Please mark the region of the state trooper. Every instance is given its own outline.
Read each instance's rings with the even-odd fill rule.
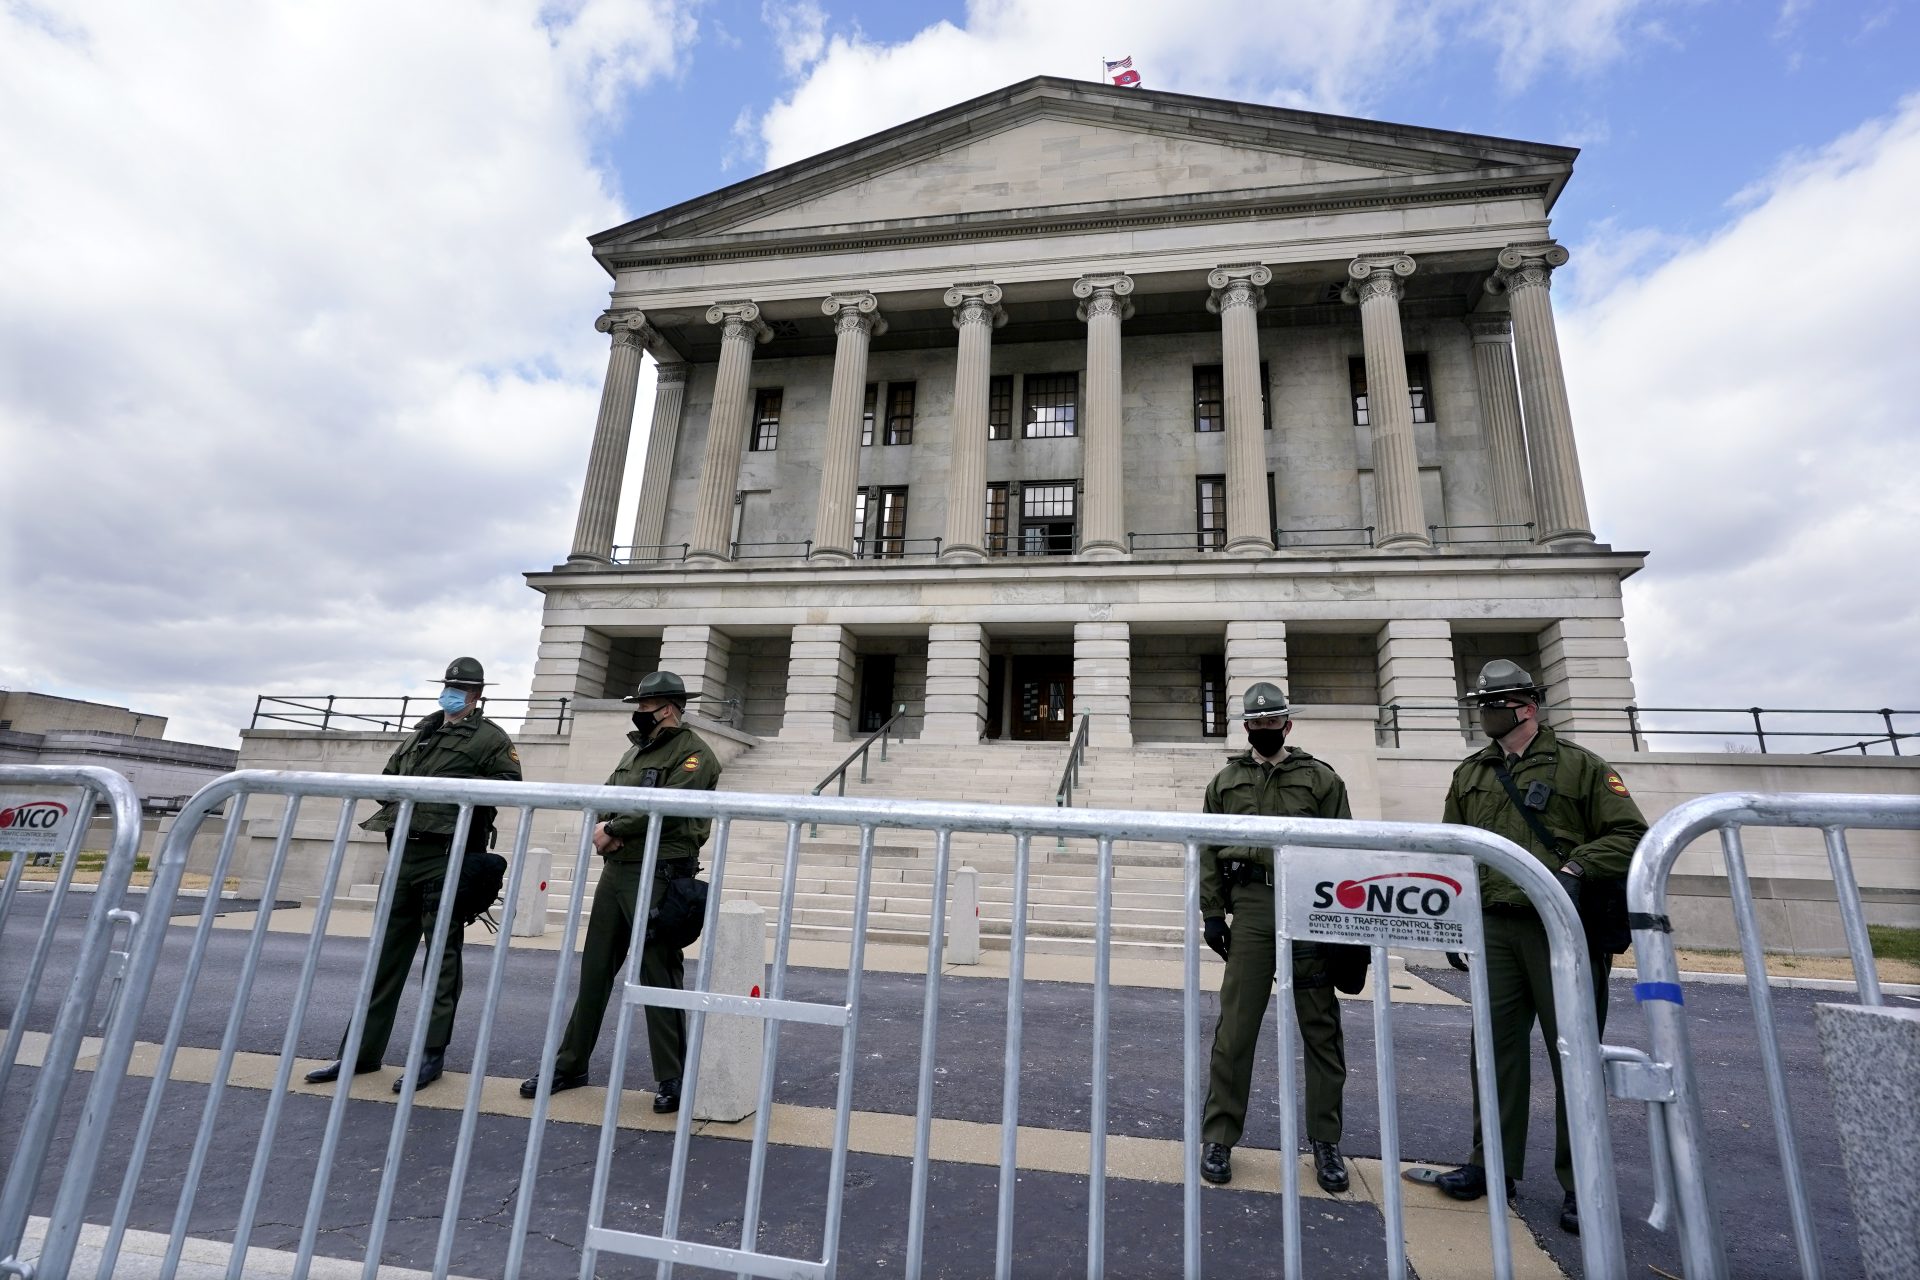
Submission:
[[[1200,853],[1200,901],[1205,941],[1227,963],[1220,990],[1220,1015],[1214,1038],[1203,1130],[1202,1176],[1216,1185],[1231,1181],[1231,1151],[1243,1133],[1257,1041],[1277,970],[1273,849],[1253,846],[1204,846]],[[1332,768],[1284,740],[1292,725],[1286,694],[1275,683],[1259,682],[1247,689],[1237,718],[1245,721],[1249,749],[1233,758],[1209,783],[1203,804],[1206,814],[1351,818],[1345,785]],[[1344,989],[1358,990],[1365,968],[1352,969],[1356,948],[1334,948],[1298,941],[1291,943],[1295,1008],[1305,1058],[1307,1135],[1319,1185],[1328,1192],[1346,1192],[1350,1180],[1339,1151],[1345,1069],[1342,1024],[1334,982],[1338,972]]]
[[[1441,821],[1491,830],[1527,850],[1553,871],[1578,908],[1585,928],[1599,1030],[1604,1033],[1612,956],[1627,947],[1624,878],[1647,823],[1619,773],[1601,758],[1541,723],[1543,688],[1517,663],[1501,659],[1486,663],[1465,703],[1478,707],[1483,732],[1491,741],[1456,767]],[[1530,1036],[1537,1018],[1553,1074],[1555,1105],[1555,1171],[1565,1191],[1559,1226],[1578,1235],[1579,1224],[1557,1040],[1548,937],[1542,920],[1518,885],[1483,865],[1478,873],[1484,926],[1484,962],[1489,991],[1502,1149],[1509,1195],[1523,1172],[1530,1093]],[[1473,1097],[1473,1146],[1467,1164],[1431,1179],[1446,1195],[1459,1200],[1477,1200],[1486,1190],[1478,1090]]]
[[[459,811],[455,804],[420,803],[415,807],[396,874],[397,882],[384,932],[354,1073],[365,1074],[380,1069],[413,956],[423,941],[431,946],[431,931],[437,919]],[[485,682],[483,665],[473,657],[457,657],[446,668],[438,710],[420,721],[387,760],[382,775],[522,781],[520,759],[510,736],[478,710]],[[441,1077],[462,986],[461,921],[455,919],[446,940],[416,1089],[425,1087]],[[476,805],[470,820],[466,849],[469,857],[491,844],[495,809]],[[389,801],[360,825],[365,829],[390,833],[395,827],[398,803]],[[309,1084],[337,1080],[342,1064],[337,1060],[306,1073]],[[392,1083],[395,1094],[402,1091],[404,1076]]]
[[[640,895],[645,843],[652,816],[643,812],[615,816],[596,825],[592,843],[606,861],[596,889],[582,958],[578,995],[553,1066],[552,1093],[588,1084],[588,1067],[620,969],[627,959]],[[714,790],[722,769],[709,744],[682,720],[689,695],[680,675],[663,669],[644,676],[627,702],[636,704],[629,746],[606,785]],[[684,1011],[649,1005],[645,1015],[650,1056],[656,1082],[653,1111],[664,1114],[679,1110],[686,1036]],[[698,853],[708,839],[711,825],[708,819],[665,816],[662,823],[648,910],[658,913],[671,881],[698,875]],[[684,950],[654,936],[651,928],[642,948],[639,979],[643,985],[684,990]],[[521,1096],[535,1097],[539,1076],[522,1081]]]

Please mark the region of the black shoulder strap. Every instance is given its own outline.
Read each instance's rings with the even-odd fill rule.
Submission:
[[[1495,772],[1513,806],[1531,830],[1542,842],[1546,848],[1557,856],[1561,853],[1558,840],[1552,835],[1534,812],[1526,807],[1510,773],[1503,760],[1495,763]]]

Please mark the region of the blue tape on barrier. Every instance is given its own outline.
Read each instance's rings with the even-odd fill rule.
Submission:
[[[1648,982],[1635,984],[1633,990],[1637,1002],[1645,1002],[1651,1000],[1659,1000],[1684,1005],[1682,987],[1676,983]]]

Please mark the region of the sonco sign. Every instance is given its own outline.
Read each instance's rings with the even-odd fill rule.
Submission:
[[[1478,951],[1481,931],[1475,866],[1470,858],[1454,855],[1431,855],[1294,847],[1285,850],[1282,858],[1283,916],[1293,939],[1390,945],[1461,952]]]
[[[76,792],[61,791],[57,800],[43,791],[0,791],[0,850],[35,853],[62,850],[67,843],[80,803],[80,795]]]

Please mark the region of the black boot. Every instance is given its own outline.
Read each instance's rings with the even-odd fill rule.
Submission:
[[[1563,1231],[1576,1236],[1580,1235],[1580,1230],[1576,1194],[1573,1190],[1569,1190],[1565,1194],[1559,1220],[1560,1227]]]
[[[307,1083],[314,1084],[336,1082],[340,1073],[341,1063],[336,1060],[321,1067],[310,1070],[304,1077]],[[355,1068],[354,1075],[368,1074],[380,1070],[379,1065],[362,1068]]]
[[[430,1085],[442,1077],[444,1069],[444,1049],[425,1049],[415,1087],[417,1091]],[[404,1074],[393,1082],[393,1092],[398,1095],[402,1090],[405,1078]]]
[[[1309,1145],[1313,1158],[1318,1185],[1325,1191],[1336,1194],[1346,1192],[1349,1187],[1349,1176],[1338,1149],[1337,1143],[1309,1140]]]
[[[1226,1144],[1210,1142],[1204,1144],[1201,1166],[1201,1175],[1207,1182],[1223,1185],[1229,1183],[1232,1177],[1231,1162],[1231,1147]]]
[[[680,1106],[681,1079],[675,1078],[670,1080],[664,1080],[659,1082],[652,1105],[653,1111],[657,1114],[665,1114],[677,1112]]]
[[[1484,1166],[1468,1164],[1437,1177],[1433,1184],[1451,1198],[1463,1201],[1477,1200],[1486,1194],[1487,1186]],[[1507,1197],[1511,1199],[1515,1192],[1515,1181],[1510,1176],[1505,1179]]]
[[[587,1085],[589,1082],[587,1070],[583,1069],[579,1072],[571,1073],[555,1072],[549,1094],[555,1094]],[[520,1097],[531,1099],[536,1097],[540,1077],[536,1076],[523,1081],[520,1086]]]

